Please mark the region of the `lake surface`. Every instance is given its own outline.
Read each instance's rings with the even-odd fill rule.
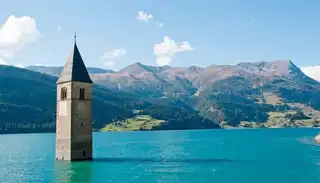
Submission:
[[[282,183],[286,182],[295,183],[320,183],[320,147],[313,142],[314,136],[319,133],[319,129],[239,129],[235,130],[176,131],[148,132],[116,132],[94,133],[94,161],[88,162],[78,162],[72,163],[55,161],[55,134],[28,134],[0,135],[0,183],[43,182],[47,183],[54,182],[60,183],[67,182],[78,183],[83,182],[102,183],[113,182],[120,183],[124,182],[141,183],[210,183],[214,182],[233,183]]]

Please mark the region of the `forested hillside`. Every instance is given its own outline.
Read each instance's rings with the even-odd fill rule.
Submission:
[[[55,132],[56,95],[56,85],[57,77],[10,66],[0,66],[0,122],[0,133],[15,133],[38,132]],[[168,121],[166,124],[170,128],[180,128],[175,126],[181,126],[181,121],[179,121],[179,116],[184,116],[187,112],[182,113],[180,108],[175,108],[165,101],[160,102],[151,100],[143,100],[133,94],[117,91],[113,91],[101,86],[94,84],[93,95],[93,128],[97,130],[114,121],[136,116],[133,110],[145,108],[149,115],[160,114],[164,114],[162,118]],[[201,121],[202,119],[195,111],[188,109],[188,111],[194,113],[190,121]],[[175,114],[156,112],[161,108],[171,109],[169,110]]]

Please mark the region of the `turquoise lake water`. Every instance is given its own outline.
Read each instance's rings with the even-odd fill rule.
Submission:
[[[124,182],[141,183],[210,183],[214,182],[229,183],[320,183],[320,147],[313,142],[313,137],[319,133],[319,129],[239,129],[237,130],[175,131],[149,132],[116,132],[94,133],[94,161],[88,162],[56,162],[54,157],[55,153],[55,134],[38,134],[0,135],[0,183],[17,183],[32,182],[57,183],[67,182],[78,183],[82,182],[103,183],[111,182],[120,183]]]

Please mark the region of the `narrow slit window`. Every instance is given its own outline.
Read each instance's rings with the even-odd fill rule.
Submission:
[[[67,88],[63,87],[61,90],[60,99],[62,100],[66,100],[67,96]]]
[[[84,88],[80,88],[80,100],[84,100],[85,96],[85,92]]]

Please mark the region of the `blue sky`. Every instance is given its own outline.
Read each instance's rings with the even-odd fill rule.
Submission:
[[[12,52],[13,57],[7,58],[3,56],[2,61],[10,65],[21,65],[25,66],[38,64],[49,65],[63,65],[73,45],[74,28],[77,32],[77,43],[86,65],[105,68],[111,66],[115,71],[135,62],[140,62],[150,65],[156,65],[160,56],[166,55],[164,62],[172,66],[187,66],[191,65],[206,66],[213,64],[234,64],[245,61],[253,61],[285,59],[290,59],[300,67],[320,65],[320,0],[314,0],[225,0],[130,0],[103,0],[99,1],[53,0],[11,0],[1,2],[0,11],[0,24],[5,25],[7,18],[13,15],[17,18],[25,16],[34,19],[39,35],[32,41],[23,44]],[[140,10],[148,14],[152,14],[153,18],[146,21],[136,19]],[[160,45],[164,40],[164,36],[168,38],[170,44]],[[156,54],[153,47],[158,43],[158,50]],[[112,55],[114,49],[120,49],[116,55]],[[103,57],[104,53],[109,53],[108,57]],[[159,27],[159,23],[163,24],[163,27]],[[1,39],[0,41],[0,55],[1,53]]]

